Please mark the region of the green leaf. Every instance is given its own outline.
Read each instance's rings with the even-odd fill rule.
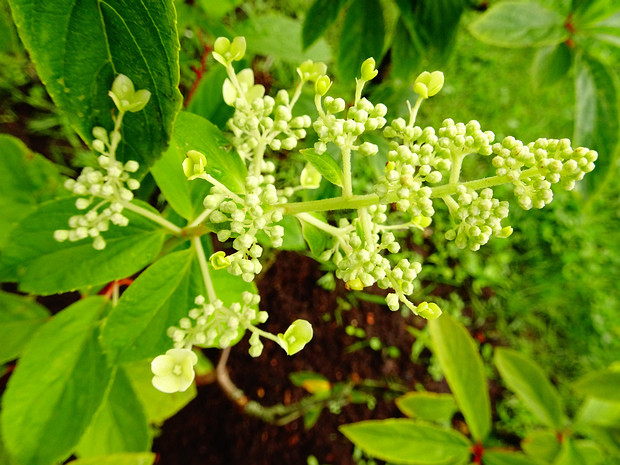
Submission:
[[[0,339],[2,343],[0,346],[0,364],[13,360],[19,357],[32,336],[41,325],[48,319],[50,315],[49,311],[31,298],[7,293],[0,291]]]
[[[152,358],[163,353],[172,346],[172,341],[167,334],[167,328],[178,323],[194,305],[194,299],[204,291],[195,292],[200,289],[200,275],[192,272],[192,267],[194,254],[192,249],[186,249],[165,256],[153,264],[134,281],[122,295],[117,306],[112,309],[102,329],[102,346],[114,362],[129,362]]]
[[[62,460],[68,456],[83,434],[102,401],[111,378],[111,371],[98,344],[98,320],[105,305],[105,300],[98,296],[83,299],[65,309],[42,327],[32,339],[9,380],[2,402],[1,420],[5,444],[9,452],[23,465],[46,465]]]
[[[153,377],[150,366],[150,360],[142,360],[123,365],[133,388],[141,403],[149,423],[160,424],[169,418],[173,416],[197,396],[196,386],[193,383],[185,392],[177,392],[169,394],[162,392],[154,388],[151,381]]]
[[[573,388],[584,395],[596,398],[605,401],[616,402],[620,403],[620,372],[609,369],[587,374],[573,384]]]
[[[506,348],[497,348],[494,357],[495,364],[508,389],[514,392],[517,396],[542,424],[559,431],[564,427],[564,416],[562,402],[556,389],[552,386],[543,370],[533,361],[517,352]]]
[[[211,185],[204,180],[198,179],[190,181],[187,179],[183,171],[182,164],[185,158],[185,152],[178,149],[178,144],[174,136],[170,145],[163,155],[151,168],[151,172],[158,186],[166,200],[177,213],[187,220],[190,221],[197,217],[204,209],[202,201],[209,192]]]
[[[61,242],[56,241],[53,236],[55,230],[68,229],[68,221],[71,216],[80,213],[75,206],[75,197],[43,203],[13,229],[10,235],[11,246],[0,257],[0,279],[13,279],[18,281],[21,291],[44,295],[70,291],[80,288],[105,284],[113,280],[130,276],[155,259],[161,248],[165,234],[160,225],[125,209],[123,213],[130,220],[128,226],[122,227],[111,225],[110,229],[102,234],[106,242],[106,247],[102,250],[95,250],[90,239],[73,242],[69,241]],[[153,209],[143,202],[133,201],[144,208]]]
[[[577,415],[575,422],[580,425],[596,425],[608,427],[620,427],[620,403],[600,400],[595,398],[587,398],[581,406]]]
[[[186,112],[181,112],[175,124],[174,137],[178,150],[183,156],[190,150],[195,150],[204,154],[207,160],[206,172],[235,192],[243,192],[247,175],[247,170],[243,161],[219,129],[214,125],[200,116]],[[192,182],[205,182],[196,180]]]
[[[440,365],[458,406],[464,417],[473,437],[477,441],[483,441],[490,431],[491,425],[491,417],[489,393],[483,363],[475,343],[466,328],[449,315],[445,314],[438,319],[429,321],[429,326],[434,355],[438,358]]]
[[[157,455],[153,453],[123,453],[121,454],[114,454],[90,458],[80,459],[69,462],[67,465],[153,465]]]
[[[337,63],[339,75],[344,85],[352,85],[355,77],[360,75],[361,64],[369,57],[373,57],[378,63],[382,57],[385,33],[383,11],[379,0],[355,0],[347,11],[341,33]]]
[[[375,458],[400,464],[421,465],[463,463],[470,456],[470,442],[466,437],[454,431],[420,423],[407,419],[387,419],[366,421],[340,426],[340,430],[346,437],[367,454]]]
[[[537,52],[532,67],[532,78],[534,85],[538,87],[551,86],[567,75],[572,61],[570,49],[566,43],[559,44],[542,47]]]
[[[4,248],[10,231],[19,221],[30,213],[38,204],[62,195],[70,194],[63,186],[63,180],[54,164],[38,154],[31,152],[20,140],[8,135],[0,134],[0,197],[0,245],[0,249]]]
[[[1,422],[0,424],[0,463],[4,465],[19,465],[14,460],[9,454],[4,445]]]
[[[146,452],[150,450],[151,440],[148,422],[141,404],[137,397],[135,392],[124,369],[118,368],[116,375],[110,391],[80,441],[76,449],[76,454],[81,458],[93,457],[123,452]]]
[[[343,185],[342,170],[336,161],[326,152],[320,155],[312,148],[299,150],[302,154],[321,174],[324,177],[329,181],[336,185],[341,186]]]
[[[548,9],[536,2],[512,1],[505,1],[494,5],[469,25],[469,30],[477,39],[495,46],[508,47],[522,47],[552,45],[565,41],[568,37],[568,31],[564,26],[565,18],[562,14]]]
[[[233,108],[225,104],[222,94],[223,83],[227,77],[226,69],[221,66],[217,66],[210,69],[202,78],[195,92],[186,108],[190,112],[201,116],[221,128],[224,128],[229,118],[233,116],[234,112]]]
[[[314,257],[318,258],[323,251],[327,248],[330,242],[331,236],[326,232],[309,223],[299,220],[301,224],[302,234],[310,249]],[[318,213],[312,213],[311,215],[325,222],[325,217]]]
[[[528,455],[534,458],[538,458],[548,462],[553,461],[558,454],[561,448],[561,444],[558,438],[558,433],[550,430],[534,430],[521,442],[521,449]]]
[[[131,79],[137,89],[148,89],[152,97],[143,111],[126,115],[123,121],[123,138],[116,157],[124,161],[132,159],[138,161],[144,169],[152,164],[165,148],[171,135],[173,122],[181,104],[181,95],[178,89],[179,78],[178,43],[173,2],[169,0],[151,3],[110,0],[105,2],[66,0],[50,2],[43,0],[9,0],[21,39],[35,64],[38,73],[55,103],[67,115],[75,129],[86,142],[93,140],[91,131],[94,126],[102,126],[111,129],[113,125],[111,117],[114,102],[107,96],[116,75],[125,74]]]
[[[486,450],[483,456],[483,463],[486,465],[539,465],[540,462],[517,452],[504,452],[502,451]]]
[[[267,14],[251,18],[237,26],[235,31],[237,35],[242,35],[246,37],[247,45],[247,51],[252,54],[267,56],[290,62],[296,66],[309,59],[315,61],[329,61],[331,57],[331,49],[325,40],[321,39],[305,50],[302,46],[302,26],[301,21],[276,14]]]
[[[306,49],[311,45],[322,35],[323,35],[330,25],[337,19],[340,12],[349,0],[315,0],[309,8],[305,17],[302,30],[302,40],[303,48]]]
[[[413,82],[412,77],[417,70],[418,65],[422,56],[413,39],[401,16],[396,24],[391,46],[392,72],[395,78],[399,78],[406,82]]]
[[[585,29],[589,31],[592,30],[588,27],[596,24],[607,23],[620,9],[620,7],[616,0],[597,0],[593,1],[585,0],[581,0],[579,5],[575,8],[573,16],[573,21],[577,29],[581,31]]]
[[[599,156],[596,163],[597,167],[593,172],[594,178],[590,177],[586,181],[590,183],[599,179],[609,171],[616,156],[620,126],[618,111],[618,93],[616,83],[612,73],[604,64],[593,58],[583,55],[577,55],[575,70],[575,90],[576,94],[574,144],[591,148],[598,151]]]
[[[567,437],[563,443],[561,450],[556,459],[553,463],[553,465],[587,465],[587,463],[580,454],[571,438]]]
[[[395,401],[397,406],[407,417],[449,425],[454,414],[458,409],[453,396],[449,394],[442,394],[431,392],[411,392],[399,397]]]
[[[217,19],[221,19],[223,16],[232,11],[241,3],[241,0],[199,0],[197,3],[204,11],[208,16]]]
[[[575,440],[574,443],[575,447],[577,450],[578,454],[582,457],[583,461],[589,465],[595,465],[602,464],[607,465],[606,456],[600,446],[595,441],[588,439],[583,439],[579,440]],[[620,459],[620,457],[616,457],[616,460]]]

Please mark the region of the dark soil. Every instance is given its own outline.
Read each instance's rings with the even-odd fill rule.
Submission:
[[[414,317],[405,318],[398,312],[390,312],[386,306],[359,301],[349,310],[338,311],[338,297],[345,298],[348,291],[339,285],[335,292],[324,291],[316,282],[323,274],[315,260],[296,254],[282,252],[260,281],[261,307],[271,314],[264,328],[275,333],[284,331],[291,322],[298,318],[308,319],[314,327],[314,339],[298,354],[289,358],[277,345],[266,341],[262,356],[253,360],[247,353],[247,340],[233,347],[228,364],[231,379],[249,398],[267,406],[281,403],[290,404],[309,394],[302,388],[294,386],[287,375],[300,371],[312,371],[321,374],[333,383],[350,381],[360,384],[365,380],[378,380],[381,387],[371,391],[377,401],[372,411],[364,404],[348,404],[336,415],[325,408],[314,428],[305,430],[302,418],[283,426],[271,425],[240,412],[240,408],[227,398],[216,383],[199,386],[197,398],[164,424],[160,436],[155,440],[154,451],[159,453],[159,465],[229,465],[306,464],[308,455],[314,455],[322,463],[346,465],[355,463],[352,458],[353,446],[338,430],[339,425],[370,419],[381,419],[401,416],[393,401],[394,397],[421,384],[431,391],[446,391],[448,387],[434,382],[424,367],[408,360],[414,338],[406,329],[407,325],[419,327],[424,324],[422,319]],[[363,328],[369,337],[378,337],[385,347],[394,345],[400,349],[401,355],[397,360],[368,347],[351,352],[346,349],[361,339],[345,334],[347,324]],[[393,382],[399,389],[387,389],[387,382]],[[218,353],[206,353],[216,363]],[[336,321],[336,313],[341,313],[342,323]]]

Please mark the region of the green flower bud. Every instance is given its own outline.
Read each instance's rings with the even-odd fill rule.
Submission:
[[[353,290],[360,291],[364,289],[364,284],[360,278],[355,278],[357,279],[350,280],[346,283],[346,287],[351,290]]]
[[[321,96],[324,96],[328,91],[332,84],[332,83],[329,77],[325,75],[321,75],[323,76],[318,77],[315,83],[315,92]]]
[[[210,256],[209,260],[212,266],[216,270],[227,268],[231,264],[230,260],[223,251],[219,251]]]
[[[444,77],[443,73],[439,71],[435,71],[431,73],[424,71],[415,79],[413,90],[423,98],[427,99],[437,94],[442,89],[444,82]]]
[[[370,57],[364,61],[361,67],[361,79],[364,81],[369,81],[373,79],[373,78],[377,76],[378,72],[375,68],[375,62],[374,58]]]
[[[317,189],[320,185],[321,180],[322,178],[321,174],[311,163],[307,163],[301,173],[300,178],[300,185],[307,189]]]
[[[297,69],[297,72],[303,82],[309,81],[314,82],[321,76],[327,72],[327,67],[325,63],[319,62],[314,63],[312,60],[307,60],[300,65]]]
[[[432,302],[431,303],[427,302],[421,302],[416,308],[416,313],[424,318],[429,319],[429,320],[438,318],[442,312],[438,305]]]
[[[241,37],[235,37],[231,44],[230,40],[224,37],[220,37],[215,40],[212,54],[215,59],[223,65],[227,66],[234,61],[238,61],[242,59],[246,50],[246,41],[244,37],[240,36]]]
[[[358,152],[361,154],[365,156],[372,156],[378,153],[378,146],[369,142],[365,142],[359,147]]]
[[[148,90],[144,90],[135,91],[134,85],[130,78],[120,73],[115,79],[108,94],[114,102],[118,110],[122,112],[136,112],[142,110],[149,101],[151,94]]]
[[[278,338],[282,347],[285,348],[288,355],[292,355],[302,350],[305,345],[313,338],[313,330],[311,325],[307,320],[298,319],[292,323],[284,334],[278,334]]]
[[[191,150],[186,153],[186,158],[183,162],[183,170],[186,177],[190,180],[194,179],[200,176],[205,173],[205,169],[207,162],[205,155],[195,150]]]

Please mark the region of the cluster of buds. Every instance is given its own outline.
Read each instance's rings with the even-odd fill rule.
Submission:
[[[494,132],[488,131],[482,131],[479,122],[475,120],[471,120],[466,124],[460,122],[456,124],[451,118],[444,120],[441,127],[438,131],[438,135],[437,152],[440,157],[453,159],[456,157],[476,153],[485,156],[492,154],[492,148],[491,144],[495,138]]]
[[[118,226],[125,226],[129,223],[127,217],[122,214],[124,208],[123,204],[130,202],[133,198],[132,190],[138,189],[140,185],[138,181],[130,177],[130,173],[136,172],[140,166],[134,161],[129,161],[124,164],[111,158],[103,154],[98,157],[99,170],[89,167],[84,168],[77,180],[69,179],[65,181],[65,187],[76,195],[80,196],[76,201],[76,207],[80,210],[90,209],[85,215],[75,215],[69,218],[70,230],[56,230],[54,236],[57,241],[77,241],[89,237],[93,239],[93,247],[98,250],[105,248],[106,243],[101,233],[108,230],[110,222]]]
[[[536,208],[542,208],[552,200],[553,196],[551,189],[552,184],[560,183],[566,190],[573,190],[576,181],[583,179],[584,175],[594,170],[594,163],[598,156],[597,152],[581,147],[573,149],[568,139],[540,139],[527,145],[512,137],[507,137],[500,143],[494,144],[492,148],[494,155],[493,162],[498,176],[507,176],[514,186],[514,192],[518,199],[520,206],[525,209]]]

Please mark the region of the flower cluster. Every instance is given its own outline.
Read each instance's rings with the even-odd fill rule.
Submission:
[[[100,233],[108,230],[110,222],[118,226],[125,226],[129,223],[127,217],[122,214],[125,204],[133,199],[132,190],[138,189],[140,185],[138,181],[130,177],[130,173],[136,172],[140,166],[134,161],[129,161],[124,164],[103,154],[98,157],[99,170],[89,167],[84,168],[77,180],[69,179],[65,182],[65,187],[80,197],[76,201],[76,207],[80,210],[85,210],[92,206],[86,214],[69,217],[70,230],[56,230],[54,236],[57,241],[77,241],[89,237],[93,238],[93,248],[100,250],[105,248],[106,243]]]
[[[506,176],[514,184],[514,192],[518,199],[520,206],[525,209],[536,208],[542,208],[552,200],[553,196],[551,189],[552,184],[560,183],[566,190],[573,190],[576,181],[583,179],[584,175],[594,170],[594,163],[598,156],[597,152],[581,147],[573,149],[568,139],[540,139],[527,145],[512,137],[507,137],[500,143],[494,144],[492,149],[494,154],[493,163],[498,176]]]

